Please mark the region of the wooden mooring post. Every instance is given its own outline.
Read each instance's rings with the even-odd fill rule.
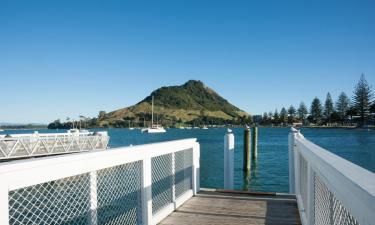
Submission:
[[[250,153],[251,151],[251,145],[250,141],[251,133],[249,128],[246,128],[244,131],[244,144],[243,161],[243,171],[246,173],[250,173],[251,167],[251,157]]]
[[[254,126],[253,128],[252,141],[252,159],[255,160],[257,159],[258,151],[257,152],[258,148],[257,150],[258,142],[258,127]]]

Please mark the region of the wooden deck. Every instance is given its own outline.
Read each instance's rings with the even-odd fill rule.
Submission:
[[[216,225],[220,224],[225,225],[253,225],[267,224],[288,225],[301,224],[296,201],[294,196],[269,194],[258,195],[240,192],[235,193],[231,192],[209,191],[202,191],[197,195],[189,200],[160,223],[158,225],[190,225],[194,224],[201,225]]]

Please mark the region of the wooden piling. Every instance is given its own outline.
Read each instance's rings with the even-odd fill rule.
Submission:
[[[243,170],[244,172],[249,173],[251,168],[251,157],[250,153],[251,149],[250,138],[251,136],[250,129],[248,128],[244,130],[244,144],[243,161]]]
[[[252,143],[252,158],[253,160],[257,159],[257,148],[258,144],[257,146],[258,142],[258,127],[253,127]]]

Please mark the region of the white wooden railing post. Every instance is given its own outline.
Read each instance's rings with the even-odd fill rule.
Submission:
[[[296,148],[295,142],[295,138],[298,131],[294,128],[291,128],[291,130],[289,134],[289,192],[293,194],[294,193],[295,193],[295,152],[295,146]]]
[[[7,186],[5,185],[6,183],[3,179],[2,182],[0,185],[0,224],[8,225],[9,223],[9,203],[8,194],[9,194]]]
[[[234,137],[233,133],[229,132],[230,133],[225,134],[224,139],[224,189],[233,189],[233,185],[234,167]]]
[[[200,147],[199,143],[195,143],[193,149],[193,180],[192,178],[193,186],[193,194],[195,195],[199,192],[200,188]]]
[[[142,170],[143,186],[141,195],[142,201],[142,224],[145,225],[153,225],[153,220],[152,222],[153,217],[152,212],[152,191],[151,187],[152,183],[151,170],[151,159],[152,158],[148,157],[143,159],[142,164]]]
[[[89,177],[90,175],[90,213],[89,224],[92,225],[96,225],[98,224],[97,215],[97,172],[95,171],[91,171]]]
[[[314,225],[315,223],[314,207],[315,203],[315,196],[314,173],[313,169],[310,164],[310,162],[309,161],[307,168],[307,207],[306,211],[308,223],[310,225]]]

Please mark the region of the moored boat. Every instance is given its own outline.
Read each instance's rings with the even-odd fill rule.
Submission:
[[[165,133],[166,131],[163,127],[162,125],[156,124],[153,123],[153,118],[154,100],[154,96],[152,96],[152,121],[151,126],[147,128],[143,128],[141,131],[141,132],[150,133]]]

